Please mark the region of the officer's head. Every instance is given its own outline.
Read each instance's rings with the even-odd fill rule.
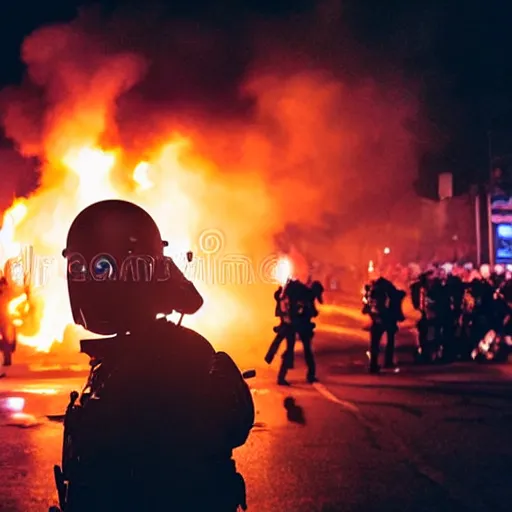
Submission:
[[[159,313],[169,314],[174,310],[190,314],[196,312],[202,304],[202,299],[191,283],[186,280],[170,258],[164,257],[164,248],[168,243],[162,240],[157,225],[146,211],[132,203],[118,200],[108,200],[91,205],[77,216],[69,229],[66,248],[63,253],[67,260],[67,275],[70,300],[74,321],[92,332],[103,335],[115,334],[139,328],[147,322],[155,319]]]
[[[491,269],[490,265],[486,264],[484,264],[480,266],[480,274],[483,279],[489,279],[491,274]]]
[[[504,275],[506,270],[504,266],[500,264],[496,264],[498,265],[495,265],[493,270],[495,275],[500,276]]]
[[[445,278],[450,275],[452,274],[454,266],[451,262],[447,262],[440,266],[440,276],[441,278]]]

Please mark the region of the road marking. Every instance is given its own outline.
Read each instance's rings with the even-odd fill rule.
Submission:
[[[333,402],[354,413],[360,414],[360,410],[357,406],[350,402],[342,400],[337,397],[322,384],[320,383],[313,383],[313,387],[315,388],[318,393],[328,400]]]
[[[415,465],[418,472],[439,485],[443,485],[444,481],[443,475],[439,472],[431,468],[416,457],[414,453],[408,449],[400,437],[393,432],[389,431],[396,447],[400,451],[405,455],[407,459]],[[352,412],[355,416],[364,426],[375,434],[382,434],[383,430],[364,416],[360,409],[353,403],[340,399],[323,385],[319,383],[312,384],[320,394],[329,400],[340,405],[346,409]]]
[[[376,437],[380,435],[387,434],[391,441],[390,445],[394,445],[394,451],[401,453],[403,458],[415,467],[416,472],[426,478],[446,491],[454,501],[462,504],[467,511],[473,510],[476,511],[488,509],[488,504],[482,501],[478,494],[470,493],[456,481],[448,482],[444,474],[427,464],[421,457],[407,446],[398,434],[388,429],[385,430],[368,419],[355,404],[340,399],[333,393],[323,385],[319,383],[314,383],[313,386],[320,395],[332,402],[336,403],[352,413],[354,416],[367,430],[372,432]]]

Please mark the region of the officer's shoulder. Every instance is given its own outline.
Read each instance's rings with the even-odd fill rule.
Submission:
[[[209,341],[202,335],[196,331],[187,327],[170,323],[168,324],[170,327],[174,335],[188,342],[207,345],[213,348]]]
[[[177,345],[182,347],[188,351],[193,352],[208,352],[213,355],[216,352],[210,342],[203,336],[192,329],[182,326],[177,325],[171,322],[166,322],[158,325],[158,338],[161,343],[170,347],[176,348]]]

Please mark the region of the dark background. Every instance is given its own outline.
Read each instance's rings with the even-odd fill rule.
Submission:
[[[454,172],[456,193],[465,192],[470,184],[485,181],[489,171],[489,132],[494,132],[492,153],[496,155],[512,152],[511,122],[512,106],[512,32],[510,28],[512,9],[506,2],[495,0],[480,1],[434,0],[417,1],[347,0],[343,3],[329,2],[326,7],[342,11],[343,25],[339,32],[339,39],[331,35],[333,54],[348,27],[352,36],[371,57],[358,66],[372,65],[377,73],[380,65],[397,69],[405,76],[417,84],[429,127],[428,138],[419,141],[422,146],[418,190],[422,195],[431,196],[435,194],[437,173],[447,171]],[[285,19],[298,15],[307,16],[319,3],[305,0],[270,1],[226,0],[217,1],[177,0],[170,5],[158,4],[158,16],[176,19],[196,20],[198,24],[206,22],[232,35],[238,58],[233,59],[233,76],[241,72],[244,64],[243,48],[237,48],[237,32],[254,20]],[[30,2],[20,0],[13,2],[2,2],[0,9],[0,86],[21,81],[24,70],[19,58],[20,46],[25,36],[41,25],[53,22],[70,20],[75,17],[80,6],[89,6],[91,2],[61,1]],[[105,1],[98,7],[108,13],[117,9],[151,9],[155,4],[125,1],[121,2]],[[10,144],[4,138],[2,146]]]

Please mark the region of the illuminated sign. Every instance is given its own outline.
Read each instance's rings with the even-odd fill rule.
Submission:
[[[512,197],[506,197],[502,195],[491,197],[490,203],[492,232],[494,245],[494,261],[497,263],[508,264],[512,263]]]
[[[491,222],[494,224],[512,224],[512,198],[505,198],[502,196],[498,196],[491,199]]]

